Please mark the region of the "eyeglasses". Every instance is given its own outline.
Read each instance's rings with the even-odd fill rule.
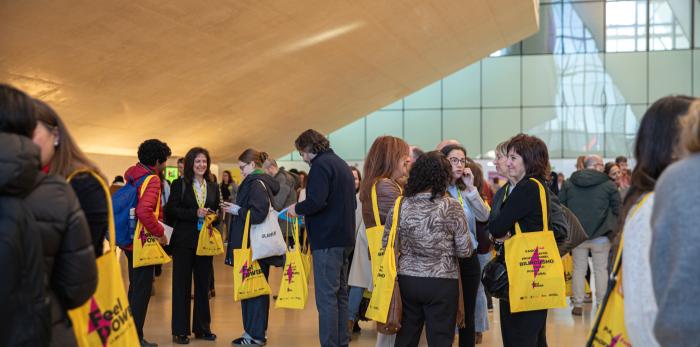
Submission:
[[[466,162],[466,158],[462,158],[462,159],[454,157],[453,157],[448,158],[448,159],[452,165],[456,165],[460,164],[464,166],[466,166],[467,160]]]
[[[251,164],[249,162],[248,164],[240,165],[238,165],[239,168],[241,172],[243,172],[245,167]]]

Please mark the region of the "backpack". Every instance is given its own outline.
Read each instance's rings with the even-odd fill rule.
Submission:
[[[145,175],[136,182],[130,181],[112,195],[112,202],[115,226],[115,230],[116,238],[115,242],[118,247],[126,247],[132,244],[137,220],[134,212],[138,202],[138,187],[151,175]]]

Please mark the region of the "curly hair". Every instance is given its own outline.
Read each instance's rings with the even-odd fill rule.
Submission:
[[[431,151],[420,156],[413,165],[411,169],[405,191],[405,197],[411,197],[416,195],[416,194],[430,190],[431,194],[431,201],[437,197],[441,197],[445,195],[451,176],[451,165],[445,156],[439,151]]]
[[[171,155],[171,150],[166,143],[156,139],[150,139],[145,141],[139,146],[138,151],[138,158],[141,163],[148,166],[154,166],[158,163],[162,163],[166,162]]]
[[[308,129],[301,134],[299,136],[295,141],[295,146],[297,150],[307,152],[314,154],[318,154],[327,150],[330,148],[330,144],[327,138],[322,134],[312,129]]]

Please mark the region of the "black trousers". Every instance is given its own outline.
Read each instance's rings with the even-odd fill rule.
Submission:
[[[155,266],[146,266],[137,268],[133,268],[133,251],[123,251],[127,258],[128,266],[129,285],[128,290],[128,299],[130,307],[135,323],[139,338],[143,339],[143,330],[152,288],[154,277]]]
[[[501,299],[499,305],[501,327],[501,331],[504,347],[547,347],[546,336],[546,328],[547,310],[542,310],[512,313],[510,311],[509,303]]]
[[[402,298],[403,309],[402,314],[402,329],[398,332],[394,347],[413,347],[418,346],[425,322],[428,345],[432,347],[448,347],[452,346],[454,338],[458,305],[459,287],[458,280],[454,279],[432,278],[426,278],[398,275],[398,281]]]
[[[459,347],[475,347],[475,312],[476,298],[481,276],[481,272],[479,260],[476,254],[468,258],[463,258],[459,259],[462,289],[464,302],[465,328],[459,328]]]
[[[192,313],[192,332],[199,335],[210,333],[211,318],[208,297],[212,273],[212,256],[197,256],[195,249],[190,248],[172,247],[173,263],[172,292],[172,335],[190,335],[190,315],[192,283],[194,278],[194,309]]]

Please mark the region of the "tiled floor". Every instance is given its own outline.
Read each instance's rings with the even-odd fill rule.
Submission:
[[[318,346],[318,318],[313,293],[313,281],[310,287],[310,295],[306,309],[302,310],[271,309],[268,336],[268,347]],[[221,256],[214,259],[215,267],[217,296],[210,301],[212,313],[212,331],[219,336],[216,342],[199,341],[192,339],[191,346],[230,346],[230,342],[241,335],[242,329],[240,304],[232,300],[232,269],[224,265]],[[157,343],[161,346],[178,346],[172,343],[171,330],[171,264],[166,264],[163,268],[163,275],[156,280],[156,295],[151,298],[145,329],[146,340]],[[587,305],[583,317],[573,317],[570,313],[570,308],[550,310],[548,319],[547,334],[549,346],[581,346],[585,344],[592,318],[591,306]],[[483,347],[502,346],[497,306],[490,315],[491,328],[484,335]],[[374,324],[370,322],[361,322],[362,332],[358,338],[350,343],[353,347],[374,347],[376,334],[373,330]],[[272,269],[270,281],[274,293],[279,287],[280,269]],[[123,255],[121,263],[126,263]],[[424,341],[422,346],[428,346]]]

